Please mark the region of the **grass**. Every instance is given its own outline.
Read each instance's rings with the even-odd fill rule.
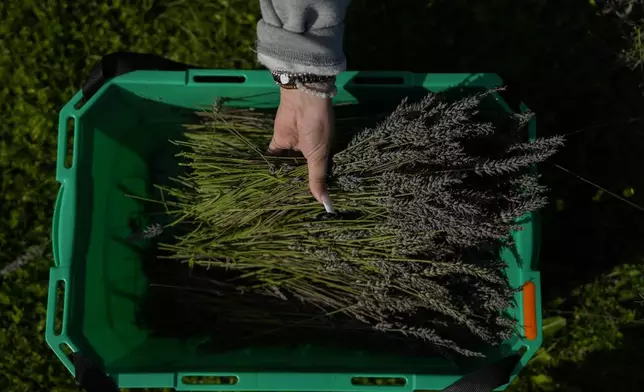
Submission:
[[[541,267],[547,316],[564,318],[568,323],[545,346],[554,361],[532,366],[513,388],[524,391],[583,390],[601,373],[603,379],[622,382],[622,390],[637,390],[643,374],[623,365],[642,353],[641,329],[642,305],[630,297],[644,289],[639,277],[644,250],[640,235],[644,224],[640,210],[605,193],[598,195],[598,186],[618,195],[631,194],[626,200],[644,206],[641,109],[644,105],[641,68],[624,66],[622,53],[635,53],[635,62],[641,61],[641,52],[621,20],[611,15],[598,15],[596,7],[586,1],[562,2],[551,0],[410,0],[402,8],[383,0],[353,0],[347,20],[346,50],[351,69],[402,70],[429,72],[499,72],[511,88],[510,97],[520,97],[537,115],[540,134],[569,134],[566,152],[558,156],[554,163],[598,185],[590,185],[552,165],[541,168],[558,201],[544,212],[544,232]],[[256,2],[234,0],[67,2],[55,0],[0,1],[0,136],[0,268],[22,256],[29,247],[48,241],[51,214],[57,189],[54,176],[57,111],[80,87],[91,66],[105,53],[123,49],[160,54],[173,59],[214,68],[256,68],[252,47],[259,8]],[[76,391],[73,381],[47,348],[43,338],[44,307],[50,256],[46,253],[1,279],[0,312],[4,327],[0,335],[0,391]],[[610,390],[611,385],[593,384],[601,390]],[[600,367],[597,357],[606,359]]]

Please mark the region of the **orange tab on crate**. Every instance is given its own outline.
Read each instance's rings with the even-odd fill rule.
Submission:
[[[535,340],[537,337],[536,303],[536,285],[532,282],[526,282],[523,287],[523,320],[525,337],[529,340]]]

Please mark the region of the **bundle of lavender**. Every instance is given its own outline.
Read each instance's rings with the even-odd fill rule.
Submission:
[[[263,154],[271,138],[272,120],[270,115],[219,106],[202,116],[202,124],[187,126],[186,140],[176,142],[183,150],[181,157],[188,170],[169,187],[161,187],[167,212],[173,221],[165,227],[175,229],[173,240],[158,245],[168,256],[191,266],[226,272],[216,281],[238,292],[312,305],[328,316],[342,314],[362,326],[427,342],[443,351],[448,350],[467,356],[482,356],[481,344],[496,346],[513,334],[515,321],[503,315],[513,304],[514,288],[509,286],[503,272],[505,266],[499,256],[500,248],[513,246],[510,233],[517,228],[517,219],[546,205],[545,190],[531,168],[554,154],[564,141],[558,137],[527,140],[528,114],[512,115],[502,122],[486,120],[480,103],[497,93],[490,91],[452,100],[434,93],[415,103],[404,102],[375,126],[353,134],[347,146],[333,156],[328,188],[337,212],[327,215],[309,193],[306,178],[307,169],[304,160]],[[338,133],[342,133],[342,119],[338,119]]]

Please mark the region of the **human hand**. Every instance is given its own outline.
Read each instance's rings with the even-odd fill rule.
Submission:
[[[333,206],[328,194],[326,182],[327,168],[330,150],[330,143],[334,126],[334,117],[331,99],[318,97],[296,89],[281,89],[280,104],[276,115],[274,127],[274,134],[269,147],[270,152],[278,152],[284,150],[293,150],[301,152],[307,161],[309,176],[309,187],[312,194],[325,208],[327,212],[333,212]]]

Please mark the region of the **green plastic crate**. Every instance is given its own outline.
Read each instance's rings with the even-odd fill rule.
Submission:
[[[50,276],[46,341],[73,375],[76,371],[64,348],[81,353],[101,366],[121,388],[174,388],[178,390],[355,391],[378,388],[390,391],[441,390],[485,362],[459,366],[435,357],[420,360],[308,345],[293,349],[245,349],[212,354],[197,349],[200,342],[151,337],[135,325],[135,312],[147,286],[136,251],[128,246],[129,220],[143,213],[143,205],[125,194],[147,195],[151,185],[148,163],[152,159],[169,159],[168,142],[195,111],[214,103],[217,97],[239,98],[237,105],[259,108],[277,107],[280,92],[267,71],[191,70],[185,72],[135,71],[110,80],[85,103],[80,92],[60,112],[57,178],[61,185],[56,204],[53,225],[54,266]],[[421,97],[427,90],[436,92],[450,89],[489,88],[502,85],[502,80],[494,74],[435,74],[347,72],[339,76],[336,103],[397,103],[407,95]],[[488,361],[523,351],[521,362],[514,370],[513,378],[534,354],[542,342],[541,328],[540,277],[536,267],[538,248],[538,225],[534,215],[522,221],[524,229],[516,234],[517,252],[506,251],[507,273],[511,284],[516,288],[532,281],[534,290],[533,309],[524,313],[524,291],[516,294],[517,310],[513,314],[521,324],[532,323],[536,334],[528,339],[522,331],[489,355]],[[355,379],[364,377],[395,378],[403,381],[386,387],[354,385]],[[195,377],[205,383],[212,376],[228,377],[229,384],[216,377],[217,384],[191,384]],[[73,131],[73,152],[67,149],[70,131]],[[504,101],[497,96],[500,109],[509,110]],[[56,293],[60,282],[64,282],[64,294]],[[535,126],[533,122],[529,130],[534,137]]]

